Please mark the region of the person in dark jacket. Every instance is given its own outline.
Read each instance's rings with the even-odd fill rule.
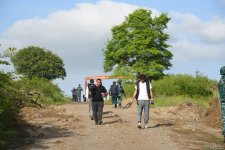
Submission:
[[[224,66],[220,69],[220,73],[222,76],[218,83],[218,89],[220,97],[221,112],[222,116],[222,132],[224,136],[224,144],[225,142],[225,66]]]
[[[118,90],[118,85],[116,85],[116,81],[113,81],[113,83],[110,87],[109,92],[110,97],[111,95],[112,103],[113,107],[117,108],[117,104],[118,92],[119,88]]]
[[[72,100],[75,102],[77,102],[77,92],[75,87],[71,90],[72,94]]]
[[[120,80],[117,81],[118,85],[118,96],[117,97],[119,108],[122,108],[122,97],[124,93],[124,90],[122,86],[122,81]]]
[[[104,86],[102,86],[102,84],[101,79],[97,79],[96,82],[96,87],[93,92],[92,99],[92,103],[93,115],[95,122],[96,125],[100,125],[102,124],[102,120],[103,106],[104,103],[103,96],[104,98],[107,94],[107,92]]]
[[[94,80],[92,79],[90,79],[90,83],[88,83],[88,94],[89,108],[89,112],[91,120],[95,119],[93,117],[92,100],[92,96],[93,97],[96,86],[94,83]]]

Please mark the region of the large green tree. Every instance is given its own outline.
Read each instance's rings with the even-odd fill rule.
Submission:
[[[104,71],[107,72],[114,71],[114,75],[122,75],[133,76],[139,72],[148,75],[152,79],[158,79],[164,75],[164,71],[170,68],[172,65],[170,61],[173,55],[168,49],[171,46],[166,43],[170,36],[164,32],[170,19],[166,14],[162,13],[158,16],[153,16],[151,11],[146,9],[137,9],[132,13],[127,16],[122,24],[114,26],[111,30],[112,32],[112,38],[108,41],[105,49],[103,50],[104,54]]]
[[[11,56],[11,60],[15,68],[17,73],[21,74],[31,79],[31,78],[36,77],[45,78],[49,80],[59,78],[65,79],[63,78],[66,77],[66,72],[64,66],[63,60],[58,56],[50,51],[39,47],[30,46],[20,50],[13,55]]]

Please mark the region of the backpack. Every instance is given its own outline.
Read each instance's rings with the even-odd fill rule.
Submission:
[[[94,95],[96,87],[97,86],[93,83],[88,83],[88,89],[90,93],[88,95],[89,99],[90,98]]]
[[[122,85],[118,86],[118,94],[120,94],[124,93],[124,90],[122,86],[120,86]]]
[[[110,89],[111,95],[118,95],[118,85],[111,85]]]

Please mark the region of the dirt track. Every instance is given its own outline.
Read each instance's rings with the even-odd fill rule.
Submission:
[[[181,150],[198,149],[207,150],[220,150],[224,149],[222,142],[222,138],[220,129],[210,127],[199,119],[201,117],[196,110],[201,111],[193,106],[186,105],[181,108],[177,107],[163,108],[155,108],[151,109],[150,116],[151,116],[150,123],[151,128],[147,129],[138,129],[136,119],[136,107],[134,103],[131,108],[125,110],[121,109],[115,109],[108,105],[104,105],[103,125],[94,125],[94,121],[89,119],[88,108],[88,104],[71,103],[58,106],[54,106],[44,109],[25,108],[21,113],[22,117],[30,124],[27,130],[31,136],[27,139],[27,143],[23,146],[15,147],[12,146],[12,149],[22,150],[27,149],[38,150],[42,149],[59,150],[118,150],[116,149],[125,150]]]

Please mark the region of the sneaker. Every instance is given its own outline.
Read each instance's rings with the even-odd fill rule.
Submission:
[[[94,117],[91,117],[91,120],[94,120]]]
[[[101,120],[98,124],[98,125],[102,125],[103,122]]]
[[[141,122],[138,122],[138,126],[136,127],[141,128]]]
[[[144,128],[147,129],[149,128],[149,125],[147,124],[145,124]]]

